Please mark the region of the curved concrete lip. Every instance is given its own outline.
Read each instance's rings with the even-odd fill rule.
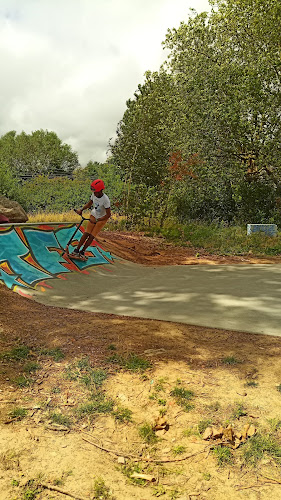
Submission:
[[[230,265],[182,266],[147,267],[122,260],[116,260],[113,265],[95,266],[88,269],[89,275],[74,273],[66,276],[66,280],[52,279],[47,282],[54,288],[48,288],[43,292],[39,287],[31,292],[35,300],[43,304],[74,309],[161,320],[232,330],[279,336],[281,335],[281,264]]]

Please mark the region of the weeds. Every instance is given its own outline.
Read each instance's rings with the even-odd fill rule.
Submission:
[[[21,407],[16,407],[9,412],[9,417],[12,419],[16,419],[21,420],[27,416],[28,412],[29,411],[25,408]]]
[[[178,405],[185,409],[185,411],[189,411],[194,408],[194,405],[193,405],[187,402],[194,396],[194,395],[193,391],[182,388],[176,387],[176,388],[172,390],[170,394],[175,398]]]
[[[24,365],[23,370],[24,371],[29,374],[38,370],[42,368],[41,367],[38,363],[34,362],[29,362]]]
[[[228,356],[222,359],[222,363],[226,365],[236,365],[242,363],[242,361],[238,359],[233,356]]]
[[[95,389],[100,388],[107,377],[108,376],[106,371],[102,369],[93,369],[90,364],[88,357],[84,357],[77,362],[67,367],[66,372],[66,377],[70,380],[77,380],[85,385],[88,389]]]
[[[269,419],[269,422],[268,420],[270,427],[271,431],[273,432],[277,432],[281,427],[281,420],[276,418],[274,419]]]
[[[242,452],[242,456],[244,459],[246,464],[256,466],[259,461],[264,458],[265,454],[275,460],[280,466],[281,456],[281,448],[279,444],[274,437],[269,434],[265,435],[257,434],[247,441],[243,447]]]
[[[248,381],[247,383],[246,381],[245,387],[250,387],[254,388],[258,387],[258,383],[254,381]]]
[[[113,415],[116,420],[120,422],[125,423],[132,422],[132,411],[126,408],[119,407],[117,410],[113,411]]]
[[[142,439],[147,443],[149,444],[153,444],[157,442],[157,438],[153,430],[152,426],[148,423],[144,423],[139,429],[139,434]]]
[[[31,386],[32,380],[30,377],[23,376],[25,375],[20,375],[14,379],[14,382],[18,387],[23,388]]]
[[[9,351],[6,352],[1,355],[2,358],[10,361],[14,360],[15,361],[20,361],[24,360],[28,357],[30,353],[30,349],[29,347],[24,345],[20,345],[13,348]]]
[[[94,486],[94,498],[96,498],[100,500],[114,500],[111,493],[110,488],[106,486],[104,480],[101,478],[99,478],[95,481]]]
[[[51,389],[51,393],[53,394],[57,394],[61,393],[61,388],[57,386],[55,386]]]
[[[81,417],[87,415],[91,416],[95,416],[99,414],[107,414],[112,413],[114,405],[113,401],[110,399],[106,399],[103,393],[98,393],[92,396],[92,401],[84,404],[80,406],[77,410],[77,414]]]
[[[138,464],[133,463],[129,463],[123,466],[122,466],[121,470],[124,475],[129,478],[130,482],[134,484],[142,486],[146,485],[146,480],[141,478],[137,478],[131,477],[134,473],[142,473],[143,471],[140,465]]]
[[[71,419],[65,415],[64,415],[60,413],[55,413],[55,412],[50,415],[50,418],[52,422],[66,427],[70,427],[72,422],[71,423]]]
[[[198,431],[200,435],[204,433],[204,432],[207,428],[208,427],[212,424],[212,421],[210,420],[201,420],[200,422],[199,420],[198,427]]]
[[[116,354],[107,359],[108,362],[113,364],[117,364],[123,368],[123,369],[134,372],[143,372],[147,370],[149,368],[151,368],[151,363],[147,360],[136,355],[136,354],[132,353],[126,358]]]
[[[50,357],[56,362],[60,362],[65,356],[61,349],[57,347],[55,348],[44,348],[39,351],[39,354],[43,356]]]
[[[175,447],[174,447],[172,451],[174,456],[180,455],[184,453],[185,453],[186,449],[184,446],[179,445]]]
[[[242,403],[236,403],[236,406],[235,406],[231,415],[231,418],[234,419],[238,419],[243,416],[246,416],[247,414],[247,413]]]
[[[233,459],[230,449],[222,446],[217,446],[212,450],[217,460],[217,462],[220,467],[231,463]]]

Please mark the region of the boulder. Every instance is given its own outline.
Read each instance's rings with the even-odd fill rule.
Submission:
[[[5,197],[0,195],[0,213],[9,219],[10,222],[15,223],[20,223],[25,222],[29,219],[26,213],[19,203],[15,201],[9,200],[9,199]]]

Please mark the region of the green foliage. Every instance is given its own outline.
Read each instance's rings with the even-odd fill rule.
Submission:
[[[19,199],[20,197],[20,189],[18,180],[15,178],[12,172],[8,167],[6,163],[2,163],[0,157],[0,195],[4,196],[10,199]]]
[[[203,434],[207,427],[209,427],[212,423],[212,421],[208,419],[209,420],[203,420],[199,421],[198,426],[198,432],[201,434]]]
[[[160,219],[173,215],[180,221],[196,220],[240,222],[281,223],[281,181],[280,154],[281,132],[280,114],[281,110],[281,67],[279,55],[281,14],[279,0],[255,0],[248,2],[241,0],[220,0],[212,3],[213,9],[208,13],[192,13],[186,23],[182,22],[177,29],[168,30],[164,47],[170,51],[168,60],[157,73],[147,73],[144,84],[138,86],[133,99],[127,101],[127,108],[117,128],[117,138],[111,146],[112,160],[120,168],[126,184],[123,211],[135,222],[138,218],[150,215],[154,208]],[[148,203],[142,186],[146,186],[151,202]],[[178,158],[177,166],[170,161],[173,156]],[[149,192],[152,187],[156,192]]]
[[[148,423],[146,421],[139,429],[139,434],[142,439],[147,443],[150,444],[154,444],[157,440],[157,438],[153,430],[152,426]]]
[[[20,375],[14,379],[14,383],[19,387],[21,388],[28,387],[31,385],[32,381],[32,379],[24,375]]]
[[[194,406],[188,402],[194,396],[194,392],[193,391],[178,387],[177,387],[172,390],[170,394],[176,399],[177,404],[184,408],[185,411],[190,411]]]
[[[249,465],[256,466],[260,460],[266,456],[273,458],[280,466],[281,456],[281,449],[280,445],[275,438],[268,434],[265,435],[257,434],[247,441],[243,447],[242,452],[242,456],[246,464]]]
[[[246,233],[246,227],[236,226],[229,226],[224,223],[212,223],[208,224],[201,221],[180,224],[174,219],[167,219],[162,227],[154,221],[150,226],[146,220],[142,221],[138,224],[138,229],[146,232],[146,236],[160,235],[164,236],[167,240],[185,246],[193,246],[194,248],[201,249],[210,253],[222,255],[245,255],[250,254],[263,256],[264,255],[279,255],[281,252],[281,233],[278,233],[276,237],[272,237],[268,236],[263,233],[255,233],[249,236]]]
[[[45,175],[40,175],[23,184],[21,190],[21,195],[29,212],[41,211],[54,212],[58,212],[70,210],[84,205],[89,199],[91,195],[90,186],[90,179],[86,180],[74,180],[64,177],[49,178]]]
[[[53,358],[54,361],[56,362],[60,362],[65,356],[61,349],[58,347],[54,347],[56,348],[42,348],[39,353],[40,355]]]
[[[114,405],[113,401],[110,399],[106,399],[105,395],[101,392],[94,394],[92,394],[92,398],[89,402],[82,405],[77,409],[77,414],[81,417],[88,415],[93,417],[99,414],[108,414],[112,413]]]
[[[86,385],[90,390],[95,390],[101,387],[103,383],[106,379],[108,375],[106,371],[102,369],[93,369],[90,364],[89,357],[84,357],[67,367],[66,374],[67,378],[71,380],[77,380],[82,383]]]
[[[8,360],[22,361],[28,357],[30,352],[30,348],[29,347],[24,345],[20,345],[20,346],[13,347],[11,350],[1,355],[2,358]]]
[[[238,419],[243,416],[246,416],[247,414],[247,413],[243,405],[243,404],[238,402],[235,406],[232,413],[231,418],[234,419]]]
[[[71,425],[71,419],[67,416],[60,413],[53,412],[52,414],[51,412],[50,418],[52,422],[66,427],[70,427]]]
[[[249,381],[247,382],[246,382],[245,386],[248,387],[250,387],[254,388],[258,387],[258,383],[254,381]]]
[[[122,423],[125,423],[132,422],[132,411],[127,408],[119,407],[117,409],[113,411],[113,415],[116,420]]]
[[[55,171],[59,171],[70,174],[79,166],[77,153],[73,152],[70,146],[62,142],[54,132],[40,129],[29,134],[23,132],[18,135],[13,131],[7,133],[0,138],[0,163],[5,162],[11,170],[16,176],[26,174],[38,175],[41,174],[50,174]]]
[[[40,369],[41,367],[38,363],[34,362],[29,362],[24,365],[23,370],[27,373],[31,373],[36,371]]]
[[[29,411],[25,408],[21,407],[14,407],[9,413],[10,418],[12,419],[16,419],[21,420],[25,417],[27,416],[28,412]]]
[[[180,455],[184,453],[185,453],[186,449],[184,446],[180,445],[176,446],[175,446],[172,451],[174,456]]]
[[[222,363],[226,365],[236,365],[241,363],[242,362],[233,356],[226,356],[226,357],[222,359]]]
[[[115,354],[113,356],[109,357],[107,361],[110,363],[117,364],[119,365],[126,370],[136,372],[143,372],[150,368],[151,366],[150,362],[147,360],[140,357],[133,353],[132,353],[125,357]]]
[[[230,449],[226,447],[219,445],[212,450],[217,460],[218,465],[222,467],[228,464],[231,464],[233,459]]]
[[[142,486],[146,485],[147,481],[145,480],[146,479],[130,477],[135,473],[144,473],[142,468],[139,464],[133,463],[127,463],[126,465],[122,466],[121,470],[124,475],[127,476],[130,481],[134,484]]]
[[[102,500],[114,500],[111,493],[110,488],[106,486],[104,480],[101,478],[99,478],[95,480],[94,485],[94,498],[96,498]]]

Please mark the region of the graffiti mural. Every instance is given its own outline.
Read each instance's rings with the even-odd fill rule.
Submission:
[[[113,262],[113,258],[110,253],[106,251],[96,242],[89,247],[86,252],[88,260],[84,262],[70,259],[65,253],[64,248],[74,232],[76,228],[76,224],[59,224],[57,225],[34,225],[18,226],[14,225],[8,226],[0,226],[0,282],[4,282],[8,288],[13,289],[18,287],[27,288],[32,288],[41,283],[45,284],[45,280],[56,277],[65,279],[64,274],[75,271],[86,273],[86,269],[91,266],[107,264]],[[72,242],[72,246],[76,245],[84,230],[81,227],[76,234],[75,238]]]

